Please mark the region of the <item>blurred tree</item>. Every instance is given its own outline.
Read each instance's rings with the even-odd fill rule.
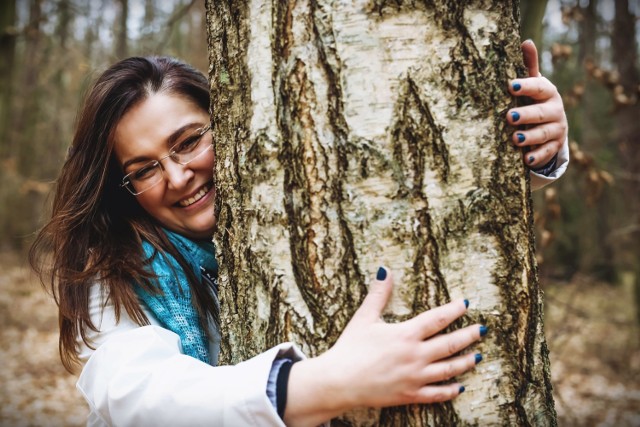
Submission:
[[[12,109],[13,81],[15,62],[15,51],[17,31],[16,12],[16,0],[6,0],[1,2],[0,7],[0,58],[3,58],[0,62],[0,156],[5,160],[10,153],[9,135],[9,131],[11,125]]]
[[[623,170],[626,177],[623,181],[625,195],[629,208],[629,215],[623,225],[629,231],[621,236],[624,241],[629,253],[625,255],[625,267],[633,270],[635,274],[635,292],[637,315],[638,322],[640,322],[640,103],[638,99],[640,92],[640,77],[638,67],[638,60],[636,36],[636,18],[630,10],[628,0],[615,0],[615,14],[612,38],[613,60],[617,68],[619,79],[618,83],[614,89],[614,100],[616,104],[615,119],[616,135],[615,140],[618,146]]]
[[[71,59],[69,48],[69,37],[73,22],[70,0],[59,0],[57,4],[56,25],[54,35],[55,40],[51,48],[59,52],[56,60],[51,62],[52,72],[51,82],[47,86],[51,101],[49,105],[53,105],[53,110],[49,112],[49,116],[57,118],[49,121],[48,126],[51,130],[51,134],[56,136],[45,146],[38,149],[42,153],[46,153],[41,164],[43,169],[42,178],[56,177],[59,167],[59,163],[66,143],[61,136],[69,133],[70,123],[65,123],[65,118],[70,115],[64,113],[74,107],[69,103],[68,90],[69,73],[68,64]]]
[[[186,2],[180,0],[163,27],[156,48],[158,51],[162,51],[168,48],[177,53],[183,51],[183,41],[185,37],[179,25],[184,17],[188,16],[188,13],[192,7],[196,4],[197,0],[190,0]],[[191,42],[190,37],[186,37],[186,41]]]
[[[116,43],[116,57],[119,59],[125,59],[128,55],[128,42],[129,38],[128,33],[128,23],[129,9],[128,0],[118,0],[120,6],[119,11],[119,24],[117,28]]]
[[[21,72],[23,79],[20,86],[21,107],[18,112],[14,125],[16,133],[13,142],[12,150],[17,156],[19,173],[23,176],[36,176],[39,172],[39,166],[33,157],[35,149],[34,143],[37,139],[38,135],[37,131],[40,120],[41,105],[40,100],[40,74],[44,63],[41,48],[42,40],[41,25],[45,18],[42,14],[42,0],[30,0],[29,20],[25,30],[26,43],[23,53],[24,57]]]
[[[0,59],[0,109],[0,166],[0,249],[10,245],[9,237],[13,232],[13,224],[11,220],[11,204],[14,200],[15,188],[17,184],[16,175],[16,164],[11,141],[13,125],[12,121],[13,110],[14,79],[16,63],[15,59],[16,41],[18,30],[18,25],[16,13],[16,1],[9,0],[0,2]]]
[[[546,0],[523,0],[520,2],[521,12],[521,37],[524,39],[532,39],[540,51],[542,50],[543,46],[542,34],[543,22],[548,1]]]
[[[140,50],[143,55],[153,51],[156,43],[157,34],[153,31],[156,24],[157,14],[157,2],[153,0],[145,0],[144,5],[144,14],[140,31],[141,36],[139,42]]]
[[[535,270],[530,201],[519,151],[505,148],[504,112],[511,101],[504,84],[517,73],[513,63],[521,59],[516,1],[495,2],[489,14],[483,1],[453,2],[343,2],[321,1],[221,2],[210,0],[207,4],[211,63],[212,119],[215,135],[218,232],[215,237],[220,253],[223,345],[222,361],[235,364],[280,341],[294,340],[311,356],[327,349],[338,337],[366,293],[368,277],[381,262],[394,269],[397,285],[386,318],[394,322],[466,294],[473,308],[462,322],[488,322],[493,334],[480,345],[492,366],[463,379],[468,390],[451,403],[360,411],[341,418],[340,425],[556,425],[542,325],[542,307]]]
[[[42,13],[42,0],[30,0],[28,20],[23,30],[24,40],[24,48],[20,53],[16,52],[16,59],[21,62],[13,68],[17,73],[12,83],[16,96],[12,96],[12,122],[3,142],[6,149],[1,178],[3,190],[0,194],[0,202],[2,218],[2,246],[20,247],[24,236],[33,231],[40,218],[39,213],[42,202],[36,192],[32,191],[24,177],[41,178],[42,170],[38,155],[45,149],[43,140],[39,138],[38,129],[42,116],[41,93],[39,81],[41,77],[41,72],[45,65],[42,59],[43,48],[41,27],[45,19]]]
[[[591,271],[603,280],[611,283],[615,282],[615,267],[613,246],[611,240],[607,238],[610,228],[610,224],[612,196],[609,191],[598,192],[598,200],[586,207],[595,211],[596,215],[584,215],[582,219],[583,229],[580,235],[582,253],[581,257],[582,261],[581,270],[586,271]],[[587,79],[586,88],[581,100],[582,123],[581,146],[590,153],[600,153],[607,149],[607,136],[594,118],[603,115],[607,115],[611,113],[602,109],[601,100],[603,96],[607,96],[601,85],[592,79]],[[600,64],[601,58],[597,51],[596,44],[599,38],[598,25],[598,0],[589,0],[586,5],[582,7],[580,33],[579,63],[584,64],[590,61]],[[582,66],[580,75],[584,76],[586,72]],[[586,184],[596,186],[595,181]]]

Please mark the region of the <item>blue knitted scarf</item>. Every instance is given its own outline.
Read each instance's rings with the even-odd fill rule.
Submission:
[[[183,353],[210,364],[209,346],[207,336],[201,326],[197,312],[191,301],[191,294],[186,274],[180,266],[176,259],[169,254],[159,253],[148,241],[143,241],[143,249],[149,263],[149,267],[158,278],[151,279],[151,283],[163,292],[159,294],[153,294],[146,291],[140,286],[136,286],[137,294],[164,327],[174,332],[180,337]],[[190,266],[197,277],[202,280],[201,271],[217,271],[214,246],[212,242],[195,242],[181,235],[165,230],[166,235]]]

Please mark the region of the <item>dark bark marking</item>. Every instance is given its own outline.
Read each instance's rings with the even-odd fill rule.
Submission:
[[[335,177],[331,184],[332,198],[336,206],[341,234],[340,238],[344,252],[341,261],[341,281],[346,292],[342,311],[344,316],[343,322],[336,323],[336,338],[359,306],[367,292],[364,275],[359,266],[352,233],[344,214],[343,205],[345,199],[343,183],[346,170],[349,164],[349,159],[347,145],[349,130],[344,114],[344,104],[342,98],[342,89],[340,81],[340,74],[342,67],[342,62],[336,50],[331,13],[326,12],[317,1],[311,0],[312,28],[317,42],[316,45],[320,59],[320,64],[325,75],[329,88],[327,92],[327,100],[329,120],[334,138],[338,163],[337,171],[332,171]]]
[[[400,87],[400,91],[395,122],[391,129],[393,149],[393,159],[395,175],[402,193],[398,197],[416,201],[425,206],[415,214],[419,224],[412,237],[412,246],[417,248],[413,266],[413,276],[410,280],[417,285],[413,309],[418,312],[449,301],[449,297],[445,281],[440,269],[440,259],[438,241],[443,240],[439,237],[438,228],[432,222],[428,198],[423,189],[425,170],[434,170],[445,184],[449,178],[449,156],[448,149],[442,135],[442,129],[436,122],[415,81],[409,75]]]
[[[277,1],[272,3],[273,5],[273,16],[274,14],[273,26],[274,30],[272,36],[271,34],[272,45],[274,49],[273,54],[273,58],[283,58],[285,61],[289,59],[291,47],[293,40],[292,28],[293,24],[293,8],[295,5],[295,1]]]
[[[309,93],[312,89],[308,82],[304,63],[297,59],[293,68],[282,80],[280,99],[282,103],[279,109],[279,127],[283,136],[283,145],[279,163],[285,165],[284,183],[285,207],[288,217],[292,258],[292,267],[296,283],[318,326],[326,325],[327,321],[322,309],[322,295],[318,278],[314,275],[318,254],[314,251],[310,226],[309,207],[311,203],[309,192],[301,190],[309,188],[309,180],[315,178],[306,176],[304,163],[313,159],[304,159],[305,153],[312,155],[303,147],[305,135],[299,135],[298,132],[313,132],[313,119],[310,115],[309,103],[315,101],[315,95]],[[297,202],[295,193],[300,193],[301,200]]]
[[[435,170],[444,183],[448,181],[450,168],[448,149],[442,135],[442,129],[436,122],[428,106],[421,96],[418,86],[411,76],[407,76],[406,80],[401,85],[395,115],[396,119],[391,128],[393,147],[394,175],[401,189],[416,195],[421,195],[425,169]],[[411,187],[407,187],[407,174],[411,183]],[[408,159],[411,169],[405,167]]]

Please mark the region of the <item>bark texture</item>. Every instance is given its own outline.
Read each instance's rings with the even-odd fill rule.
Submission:
[[[452,403],[362,411],[345,415],[338,423],[356,425],[556,425],[542,325],[542,305],[533,250],[532,215],[527,179],[518,153],[510,145],[503,115],[512,102],[506,90],[507,79],[515,77],[520,58],[516,1],[419,2],[415,1],[209,1],[207,2],[213,128],[215,136],[218,229],[214,237],[220,261],[224,363],[237,363],[281,341],[294,340],[310,357],[331,347],[360,303],[380,263],[394,271],[396,289],[385,316],[391,323],[462,296],[471,300],[470,312],[460,323],[482,322],[491,332],[475,349],[486,357],[473,374],[459,378],[468,390]]]

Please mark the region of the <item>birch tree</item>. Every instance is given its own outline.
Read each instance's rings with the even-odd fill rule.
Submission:
[[[345,415],[340,421],[347,425],[555,425],[547,351],[543,333],[541,294],[538,285],[533,245],[531,204],[527,177],[518,152],[510,147],[504,115],[513,102],[506,89],[507,80],[516,77],[520,61],[519,14],[516,1],[417,2],[409,1],[209,1],[207,5],[213,128],[215,137],[218,230],[214,236],[220,264],[223,363],[236,363],[282,341],[295,341],[310,357],[331,347],[363,299],[380,263],[394,271],[396,289],[384,315],[387,322],[399,321],[459,297],[470,299],[470,312],[458,325],[481,322],[492,331],[475,350],[486,357],[474,372],[459,379],[468,390],[452,402],[438,405],[367,409]]]

